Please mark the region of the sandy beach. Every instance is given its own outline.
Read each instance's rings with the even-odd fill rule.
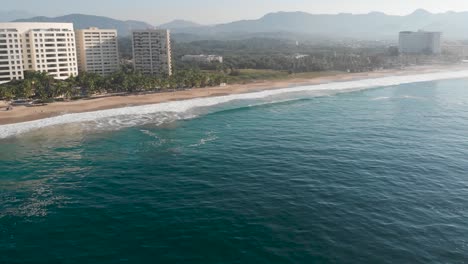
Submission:
[[[15,107],[10,111],[6,111],[7,102],[0,101],[0,125],[36,120],[71,113],[76,113],[133,106],[152,104],[170,101],[181,100],[203,97],[207,97],[254,92],[263,90],[285,88],[295,86],[310,85],[334,82],[357,80],[390,76],[412,75],[417,74],[432,73],[468,69],[468,65],[463,65],[441,66],[420,66],[410,67],[399,70],[386,70],[362,73],[341,73],[331,74],[311,79],[297,78],[293,78],[277,81],[264,81],[245,84],[235,84],[222,87],[201,88],[197,88],[186,90],[138,95],[110,96],[93,98],[67,102],[60,102],[52,103],[42,106],[37,106],[27,107],[23,106]]]

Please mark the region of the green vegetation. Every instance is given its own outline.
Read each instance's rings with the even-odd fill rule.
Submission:
[[[269,70],[249,69],[241,69],[239,70],[235,70],[228,76],[227,81],[229,83],[247,83],[255,81],[277,80],[298,79],[312,79],[327,76],[331,76],[339,74],[344,72],[334,71],[306,72],[304,73],[290,73],[286,71]]]
[[[123,70],[106,77],[91,73],[84,73],[66,80],[56,80],[51,76],[43,72],[25,72],[25,76],[24,80],[19,80],[0,85],[0,99],[6,100],[19,99],[33,99],[43,103],[58,99],[73,99],[84,98],[99,94],[116,93],[128,93],[157,92],[172,89],[184,89],[196,87],[202,87],[217,86],[227,81],[227,77],[225,73],[211,72],[204,72],[197,70],[193,70],[179,71],[170,77],[164,76],[147,76],[131,70]]]
[[[290,75],[290,77],[300,79],[310,79],[328,76],[333,76],[338,74],[342,74],[344,72],[336,71],[325,71],[323,72],[311,72],[297,73]]]
[[[305,78],[313,78],[315,74],[321,75],[328,72],[367,72],[375,70],[398,68],[407,66],[458,62],[461,58],[448,54],[443,54],[439,56],[417,55],[410,55],[400,56],[398,49],[390,43],[374,41],[320,41],[304,40],[258,37],[245,39],[219,40],[201,40],[189,42],[178,41],[179,37],[172,40],[173,62],[173,67],[181,71],[197,69],[207,72],[215,72],[224,73],[229,83],[242,83],[259,80],[281,79],[290,77]],[[182,61],[182,57],[188,54],[213,54],[223,56],[223,63],[207,63]],[[122,59],[132,60],[131,38],[120,38],[119,47]],[[301,77],[301,74],[307,76],[313,77]]]
[[[398,61],[398,55],[391,52],[386,45],[367,48],[355,48],[342,44],[306,42],[300,43],[294,40],[266,38],[253,38],[238,40],[204,40],[189,42],[172,41],[172,46],[174,67],[181,70],[187,70],[197,68],[204,70],[232,71],[238,69],[250,69],[284,71],[291,73],[326,71],[339,71],[362,72],[380,68],[384,68],[403,63]],[[188,54],[216,54],[224,57],[224,63],[199,63],[182,61],[182,57]],[[128,60],[132,58],[131,38],[119,38],[120,57]],[[418,63],[415,59],[409,63]]]
[[[170,89],[186,89],[196,87],[218,86],[222,83],[244,83],[256,81],[296,78],[308,79],[333,74],[337,72],[364,72],[387,68],[398,68],[409,65],[415,65],[439,63],[452,63],[461,59],[446,53],[439,56],[416,55],[412,56],[400,56],[397,49],[381,43],[364,43],[356,42],[352,45],[344,43],[296,42],[296,40],[264,38],[252,38],[250,39],[218,41],[214,40],[206,40],[190,42],[181,42],[173,41],[173,68],[177,69],[173,76],[147,76],[129,69],[128,65],[122,65],[123,70],[106,77],[102,77],[91,73],[82,73],[78,76],[63,81],[55,80],[45,73],[31,72],[26,72],[24,80],[14,81],[0,86],[0,99],[8,100],[17,99],[32,99],[39,102],[47,102],[53,100],[67,100],[107,94],[158,92]],[[203,63],[185,62],[181,60],[182,56],[187,54],[216,54],[224,57],[224,63]],[[124,63],[131,63],[132,55],[131,38],[120,38],[119,43],[120,53]]]
[[[240,70],[233,70],[230,74],[228,79],[229,83],[245,83],[253,81],[270,80],[281,79],[285,79],[290,76],[288,72],[282,71],[270,70],[248,69],[242,69]]]
[[[307,41],[297,42],[293,39],[285,39],[263,38],[255,38],[236,40],[205,40],[189,42],[173,42],[173,57],[175,65],[178,69],[187,69],[198,67],[203,70],[228,69],[251,69],[284,71],[288,73],[302,73],[331,71],[366,72],[381,69],[398,68],[413,65],[417,65],[458,62],[461,58],[457,56],[445,53],[439,56],[427,55],[408,55],[400,56],[398,49],[390,43],[370,41],[315,42]],[[185,62],[181,60],[182,56],[188,54],[214,54],[223,56],[224,62],[220,64],[212,63],[208,64],[202,63]]]
[[[315,78],[330,75],[337,74],[337,72],[316,72],[292,74],[286,71],[250,69],[227,69],[219,71],[203,70],[186,70],[178,71],[173,75],[169,77],[159,76],[147,76],[132,70],[127,69],[115,73],[109,76],[104,77],[91,73],[82,73],[78,76],[70,78],[66,80],[56,80],[46,73],[40,72],[25,72],[25,79],[10,82],[0,86],[0,99],[9,101],[15,99],[31,99],[38,103],[45,103],[57,100],[71,100],[106,94],[122,94],[143,93],[160,92],[178,89],[185,89],[199,87],[209,87],[218,86],[222,83],[227,83],[231,84],[240,83],[242,84],[256,81],[279,80],[294,78]]]

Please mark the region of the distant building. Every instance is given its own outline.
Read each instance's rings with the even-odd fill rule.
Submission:
[[[99,74],[103,76],[108,75],[119,70],[119,57],[117,35],[117,31],[110,29],[100,29],[93,27],[88,29],[80,30],[75,30],[77,52],[79,71],[91,72]]]
[[[404,31],[399,33],[399,49],[400,53],[405,54],[441,54],[441,32],[432,32],[420,31],[414,32],[408,31]]]
[[[132,39],[133,43],[133,60],[135,70],[142,72],[143,74],[154,75],[162,74],[171,75],[172,73],[172,67],[170,34],[169,30],[155,29],[148,30],[143,30],[133,31],[133,35]]]
[[[468,45],[458,44],[455,44],[451,45],[444,45],[443,48],[444,52],[450,53],[450,54],[458,56],[464,59],[467,59],[468,57]]]
[[[193,61],[191,62],[209,63],[216,62],[223,63],[223,58],[222,56],[214,55],[205,55],[201,54],[203,55],[185,55],[182,57],[182,61],[188,61],[186,62]]]
[[[65,79],[78,74],[78,70],[76,57],[75,38],[73,24],[69,23],[0,23],[0,83],[4,83],[13,80],[19,80],[24,78],[24,71],[28,70],[35,71],[45,72],[57,79]]]
[[[311,55],[303,54],[297,54],[293,55],[293,58],[298,60],[301,59],[309,57]]]

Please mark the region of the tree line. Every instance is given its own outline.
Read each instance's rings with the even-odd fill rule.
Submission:
[[[183,89],[201,87],[217,86],[227,81],[227,77],[224,73],[218,72],[203,72],[199,70],[188,70],[178,71],[174,74],[170,76],[150,76],[128,69],[124,69],[107,76],[102,76],[97,74],[84,72],[77,76],[73,76],[65,80],[58,80],[49,75],[45,72],[40,72],[26,71],[22,80],[16,80],[0,85],[0,99],[9,101],[13,99],[28,99],[37,100],[40,102],[48,102],[60,98],[69,100],[72,99],[84,98],[99,94],[114,93],[126,93],[155,92],[173,89]]]
[[[411,55],[399,56],[398,47],[383,43],[352,42],[348,43],[332,42],[323,43],[317,42],[297,42],[290,39],[253,38],[238,40],[207,40],[187,42],[180,42],[174,41],[173,50],[175,66],[181,69],[186,69],[197,67],[203,70],[216,70],[231,71],[239,69],[265,69],[283,71],[294,73],[324,71],[364,72],[384,68],[397,68],[401,66],[440,63],[451,63],[459,61],[459,57],[445,53],[439,56],[423,55]],[[224,57],[224,63],[220,65],[216,63],[201,63],[185,62],[180,59],[184,54],[216,54]]]

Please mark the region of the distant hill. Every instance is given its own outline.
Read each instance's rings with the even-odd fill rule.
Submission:
[[[351,38],[372,40],[379,39],[397,39],[399,31],[410,30],[431,30],[442,31],[445,38],[452,39],[468,39],[468,12],[449,12],[436,14],[420,9],[411,14],[404,16],[387,15],[379,12],[374,12],[366,14],[346,14],[348,13],[337,14],[319,15],[302,12],[281,12],[268,14],[259,19],[253,20],[245,20],[211,26],[205,26],[193,28],[180,28],[173,30],[176,33],[190,34],[207,36],[207,38],[216,38],[216,36],[229,34],[287,32],[298,34],[307,34],[313,36],[317,35],[338,38]]]
[[[25,11],[17,10],[13,10],[11,11],[0,11],[0,22],[7,22],[12,21],[18,19],[27,18],[35,16],[35,15]]]
[[[183,20],[173,20],[173,21],[160,25],[159,28],[169,29],[173,30],[171,29],[191,28],[196,28],[201,26],[203,26],[199,24],[191,21]]]
[[[348,38],[367,40],[396,40],[400,31],[411,30],[415,31],[420,29],[425,30],[442,31],[445,39],[468,40],[468,12],[450,12],[434,14],[422,9],[420,9],[408,15],[404,16],[387,15],[380,12],[373,12],[366,14],[313,14],[302,12],[284,12],[270,13],[258,19],[237,21],[229,23],[207,26],[184,20],[177,20],[158,26],[162,28],[171,29],[175,39],[181,41],[189,41],[209,39],[214,40],[225,40],[257,37],[259,36],[292,39],[307,39],[312,40],[323,39],[350,39]],[[114,28],[118,30],[119,36],[128,36],[131,30],[153,28],[150,24],[138,21],[123,21],[100,16],[76,14],[57,17],[36,17],[29,19],[14,20],[20,22],[73,22],[77,30],[94,26],[101,28]]]
[[[126,36],[130,35],[131,31],[134,30],[152,28],[153,26],[147,23],[139,21],[135,21],[131,20],[125,21],[118,20],[106,17],[89,15],[77,14],[71,14],[66,16],[54,17],[46,17],[40,16],[27,19],[18,19],[13,22],[63,22],[74,23],[74,29],[85,29],[91,27],[96,27],[104,29],[117,29],[119,36]]]
[[[267,32],[256,32],[252,33],[246,32],[225,32],[205,34],[203,33],[177,33],[177,29],[172,31],[171,38],[177,42],[189,42],[205,40],[219,40],[223,41],[240,40],[245,40],[259,38],[269,39],[274,41],[281,40],[292,40],[302,42],[312,43],[317,44],[323,44],[327,45],[333,39],[327,36],[323,35],[315,35],[304,33],[294,33],[289,31]]]

